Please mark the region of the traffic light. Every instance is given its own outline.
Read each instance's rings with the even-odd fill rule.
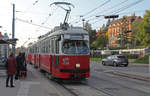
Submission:
[[[118,18],[120,16],[118,15],[110,15],[108,16],[104,16],[105,19],[110,18]]]

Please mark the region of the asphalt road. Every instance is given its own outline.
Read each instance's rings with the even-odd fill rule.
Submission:
[[[0,92],[2,96],[150,96],[150,82],[135,79],[122,76],[113,74],[111,73],[115,71],[121,72],[136,73],[147,74],[148,67],[138,66],[119,67],[107,66],[102,66],[101,63],[95,62],[91,62],[91,74],[90,78],[84,81],[78,82],[68,82],[70,81],[62,82],[58,82],[50,80],[44,76],[46,75],[42,73],[38,70],[34,68],[30,64],[28,67],[28,77],[26,78],[15,81],[15,88],[6,88],[5,85],[5,79],[6,77],[4,75],[0,77]]]
[[[112,96],[150,96],[150,82],[147,82],[140,80],[135,79],[122,76],[111,74],[112,72],[118,70],[116,71],[121,72],[134,73],[139,73],[136,75],[147,74],[148,76],[148,66],[134,66],[122,67],[104,66],[100,64],[102,63],[95,62],[91,62],[91,78],[89,78],[88,82],[89,86],[92,86],[98,89],[103,90],[107,93],[108,93]]]

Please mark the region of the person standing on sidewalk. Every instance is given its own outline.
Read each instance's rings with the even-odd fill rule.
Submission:
[[[9,80],[10,82],[10,87],[15,87],[13,84],[13,76],[16,74],[17,70],[17,65],[15,57],[14,58],[13,53],[10,53],[10,55],[7,60],[6,63],[6,71],[7,75],[6,82],[6,87],[9,87]]]
[[[20,77],[20,72],[22,64],[22,58],[21,53],[20,51],[17,57],[16,56],[17,68],[17,72],[15,76],[15,78],[17,81]]]
[[[21,59],[22,61],[21,73],[21,77],[23,77],[23,78],[27,76],[27,66],[25,54],[23,51]]]

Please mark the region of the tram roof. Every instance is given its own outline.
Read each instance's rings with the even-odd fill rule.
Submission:
[[[87,34],[88,36],[88,32],[83,29],[84,28],[78,27],[71,27],[67,28],[67,30],[59,29],[54,32],[48,35],[50,36],[64,34]]]
[[[46,34],[41,36],[39,39],[44,39],[44,38],[58,35],[63,34],[87,34],[88,36],[88,32],[81,27],[68,27],[66,30],[61,28],[62,27],[58,26],[56,27],[52,30]]]

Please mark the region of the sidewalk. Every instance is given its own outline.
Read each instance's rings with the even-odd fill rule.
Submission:
[[[14,84],[15,86],[14,88],[8,87],[6,87],[6,74],[4,74],[5,71],[4,70],[2,71],[1,69],[0,74],[0,96],[64,96],[66,95],[62,95],[58,89],[56,89],[56,85],[53,84],[52,81],[48,80],[47,78],[42,75],[41,74],[40,72],[34,69],[33,69],[31,65],[29,65],[28,71],[27,76],[28,74],[27,78],[23,78],[19,80],[14,80]]]

